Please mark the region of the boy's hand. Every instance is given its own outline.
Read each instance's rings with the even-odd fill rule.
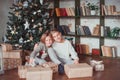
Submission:
[[[75,59],[74,62],[74,64],[79,64],[79,59]]]

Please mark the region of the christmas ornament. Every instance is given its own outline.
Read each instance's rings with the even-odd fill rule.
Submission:
[[[11,30],[12,30],[12,27],[10,26],[7,27]]]
[[[11,31],[12,36],[14,34],[16,33],[13,31]]]
[[[29,25],[30,25],[26,19],[25,25],[24,23],[25,28],[26,29],[24,30],[29,29]]]
[[[23,39],[22,36],[19,40],[19,43],[22,44],[23,43]]]
[[[42,24],[40,23],[37,24],[40,26],[42,26]]]
[[[42,3],[43,5],[43,0],[39,0],[41,5]]]
[[[23,2],[23,7],[26,8],[28,7],[28,2],[26,1]]]
[[[36,11],[39,12],[41,12],[41,10]]]
[[[33,13],[35,16],[37,12],[33,12]]]
[[[36,28],[38,26],[34,24],[33,27],[34,28]]]
[[[30,20],[33,22],[34,22],[34,19]]]
[[[43,21],[44,26],[45,24],[46,26],[47,21],[45,18]]]

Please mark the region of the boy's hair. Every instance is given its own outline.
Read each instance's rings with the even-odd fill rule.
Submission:
[[[52,35],[57,32],[60,33],[59,31],[55,29],[56,30],[53,30],[50,32]]]
[[[52,41],[54,41],[52,36],[50,32],[46,32],[43,34],[42,35],[40,39],[41,42],[45,43],[45,41],[46,37],[50,36],[52,39]]]

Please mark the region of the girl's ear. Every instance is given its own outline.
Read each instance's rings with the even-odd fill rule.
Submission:
[[[60,36],[62,35],[61,32],[59,32]]]

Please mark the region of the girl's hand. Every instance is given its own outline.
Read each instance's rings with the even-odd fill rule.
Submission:
[[[79,64],[79,59],[75,59],[74,62],[74,64]]]
[[[30,58],[29,63],[30,64],[34,63],[34,59],[32,58]]]

